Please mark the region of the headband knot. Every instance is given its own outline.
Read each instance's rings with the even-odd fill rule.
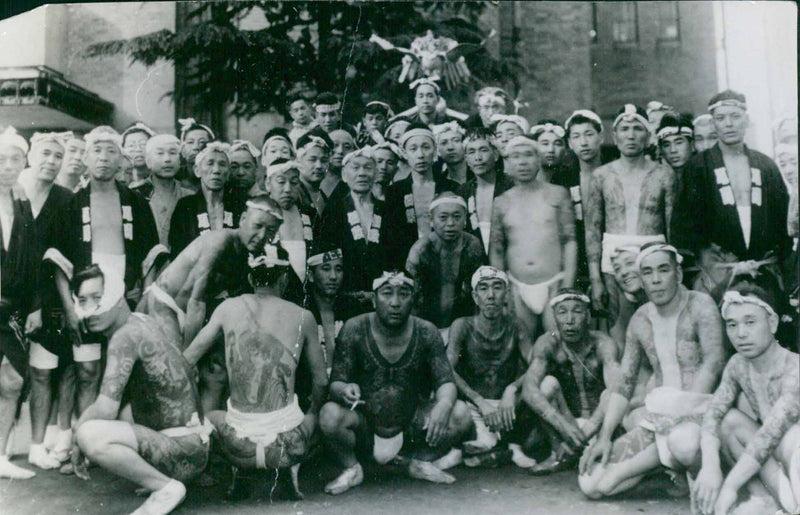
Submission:
[[[524,118],[518,115],[507,115],[497,113],[499,114],[493,114],[491,118],[491,122],[496,124],[499,126],[500,123],[507,122],[517,125],[524,134],[529,132],[530,128],[529,122]]]
[[[503,281],[508,287],[508,278],[506,273],[494,267],[484,265],[479,267],[473,274],[471,278],[471,288],[474,290],[481,281],[488,279],[498,279]]]
[[[253,158],[257,162],[259,157],[261,156],[261,152],[249,141],[245,140],[240,140],[236,139],[238,140],[234,140],[230,147],[229,151],[231,154],[235,151],[240,150],[246,150]]]
[[[206,156],[212,152],[220,152],[224,154],[229,162],[230,158],[230,145],[226,143],[216,141],[212,141],[205,146],[195,157],[195,165],[197,166]]]
[[[342,161],[342,169],[351,161],[357,157],[363,157],[373,161],[374,163],[374,147],[368,145],[353,151],[345,155]]]
[[[267,166],[266,174],[268,178],[273,177],[271,176],[282,174],[288,171],[292,170],[296,170],[299,172],[301,169],[302,165],[296,161],[292,160],[291,161],[287,161],[276,164],[271,164]]]
[[[385,141],[385,142],[372,146],[373,153],[373,157],[376,151],[384,149],[390,151],[395,154],[396,157],[401,158],[402,156],[402,152],[398,146],[394,143],[390,141]]]
[[[436,207],[445,204],[454,204],[462,207],[466,210],[468,209],[467,204],[461,196],[455,195],[448,195],[444,196],[440,196],[436,198],[430,203],[429,207],[429,211],[432,213]]]
[[[63,147],[65,146],[66,140],[63,135],[66,133],[47,132],[45,133],[39,132],[35,132],[30,139],[30,145],[31,149],[35,146],[41,144],[49,142],[55,143]]]
[[[593,121],[598,124],[600,128],[600,132],[602,132],[603,125],[600,116],[594,112],[590,110],[584,109],[573,111],[573,113],[570,116],[565,122],[564,127],[568,131],[576,117],[580,116]]]
[[[666,126],[659,130],[656,135],[658,140],[662,140],[670,136],[677,135],[686,136],[689,138],[693,138],[693,130],[689,127],[685,126],[681,127],[675,126]]]
[[[721,312],[723,319],[727,319],[726,314],[731,305],[739,305],[747,303],[759,306],[765,310],[770,317],[778,317],[778,316],[774,309],[766,302],[757,297],[749,295],[743,295],[739,292],[734,290],[729,290],[724,293],[721,308]]]
[[[281,211],[277,210],[270,206],[262,204],[252,200],[248,200],[244,203],[248,208],[262,211],[280,220],[283,220],[283,215]]]
[[[440,79],[438,75],[433,75],[429,77],[421,77],[411,82],[409,86],[410,89],[413,90],[422,85],[428,85],[432,86],[435,90],[438,95],[441,90],[437,82]]]
[[[193,118],[185,118],[181,119],[178,119],[178,124],[179,123],[181,127],[180,132],[181,136],[180,137],[181,142],[185,141],[186,134],[192,130],[196,129],[200,129],[206,131],[211,139],[215,139],[215,136],[212,130],[207,126],[199,123]]]
[[[406,275],[403,271],[388,272],[384,271],[381,276],[373,280],[372,285],[372,290],[376,291],[383,286],[387,284],[394,286],[399,286],[406,285],[414,288],[415,284],[414,280]]]
[[[673,254],[679,266],[682,262],[683,258],[676,248],[672,245],[661,243],[657,243],[645,247],[640,250],[636,260],[636,267],[640,269],[644,259],[648,256],[659,251]]]
[[[442,124],[432,126],[432,132],[437,139],[443,134],[450,132],[455,132],[462,136],[462,138],[465,133],[465,129],[461,125],[454,121],[450,121]]]
[[[120,134],[112,128],[108,126],[100,126],[95,128],[85,135],[84,139],[88,148],[99,142],[109,142],[117,146],[121,151],[122,143],[122,138]]]
[[[550,132],[554,134],[559,138],[564,138],[565,134],[565,130],[560,126],[556,124],[550,123],[545,123],[543,124],[539,124],[531,128],[530,134],[537,137],[546,132]]]
[[[555,306],[562,302],[569,300],[576,300],[581,302],[587,305],[589,305],[591,302],[588,296],[582,293],[573,292],[567,291],[556,295],[550,300],[549,304],[551,308],[555,308]]]
[[[649,121],[647,117],[647,113],[639,107],[633,104],[625,104],[625,105],[613,122],[612,128],[616,129],[617,125],[622,121],[637,121],[641,123],[649,133]]]

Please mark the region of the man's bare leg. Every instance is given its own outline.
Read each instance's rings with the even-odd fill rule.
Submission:
[[[320,429],[324,435],[327,446],[333,453],[338,461],[345,469],[340,475],[325,487],[325,492],[334,495],[338,495],[363,482],[363,470],[355,455],[356,438],[355,429],[359,423],[358,415],[354,412],[346,409],[333,402],[328,402],[321,408],[319,420]]]
[[[568,448],[566,447],[560,434],[549,424],[544,421],[541,427],[549,440],[551,447],[551,452],[550,456],[540,463],[536,464],[532,467],[531,473],[536,473],[540,471],[543,473],[549,473],[564,459],[564,455]],[[554,376],[545,376],[540,384],[540,390],[544,396],[557,411],[569,421],[577,425],[577,422],[573,416],[568,406],[559,382]]]
[[[653,434],[642,428],[637,428],[617,439],[613,444],[608,464],[604,467],[598,464],[592,464],[589,474],[579,475],[579,485],[584,495],[592,499],[596,499],[617,494],[633,487],[641,481],[645,474],[660,466],[658,453]]]
[[[28,457],[28,462],[42,469],[51,469],[56,468],[60,465],[59,461],[49,455],[43,443],[47,425],[52,406],[52,370],[30,367],[31,379],[30,409],[31,423],[31,444]]]
[[[75,408],[76,397],[77,363],[72,363],[65,367],[59,380],[58,389],[58,400],[57,404],[58,412],[58,425],[59,431],[54,442],[51,453],[54,458],[62,462],[68,458],[72,443],[72,420]]]
[[[14,422],[17,404],[23,385],[23,378],[5,357],[0,354],[0,477],[15,479],[27,479],[35,476],[35,472],[16,466],[10,462],[6,453],[9,435]]]
[[[535,341],[536,337],[538,337],[542,330],[542,317],[533,313],[523,301],[516,287],[512,287],[512,304],[517,320],[520,322],[521,326],[526,332],[531,341]]]
[[[77,393],[78,415],[82,414],[97,398],[99,388],[101,371],[100,368],[100,360],[77,363]]]

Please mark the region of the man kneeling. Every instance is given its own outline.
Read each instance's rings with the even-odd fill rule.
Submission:
[[[435,325],[410,315],[415,293],[414,281],[402,272],[386,272],[373,282],[375,312],[360,315],[347,321],[337,337],[329,392],[334,401],[324,405],[320,414],[320,427],[329,446],[345,470],[324,489],[329,494],[340,494],[363,482],[363,471],[358,459],[368,459],[371,455],[380,465],[390,462],[403,450],[404,456],[410,456],[408,471],[412,477],[440,483],[453,483],[455,478],[439,469],[432,462],[462,440],[473,424],[464,402],[457,401],[452,369],[447,359],[441,337]],[[433,390],[436,399],[430,399]]]
[[[779,317],[766,299],[766,293],[756,286],[742,285],[735,291],[728,291],[723,298],[722,311],[729,339],[737,351],[727,364],[720,384],[703,419],[701,439],[702,465],[693,489],[693,505],[705,514],[727,515],[735,502],[741,487],[747,484],[752,495],[765,487],[789,513],[797,513],[800,508],[800,367],[798,355],[780,346],[775,338]],[[754,413],[753,418],[734,407],[741,394]],[[720,464],[720,450],[733,466],[724,481]]]
[[[184,353],[188,362],[195,365],[223,334],[230,390],[227,411],[214,411],[208,415],[219,434],[223,454],[234,466],[249,469],[283,468],[297,466],[306,456],[311,446],[318,412],[325,394],[326,376],[323,355],[318,341],[316,321],[310,312],[279,298],[288,281],[289,254],[281,247],[267,246],[265,255],[249,258],[249,280],[255,292],[226,300],[215,310],[211,318]],[[295,391],[295,374],[302,355],[313,381],[310,409],[305,414],[301,411]],[[295,494],[301,497],[296,482],[296,468],[292,468]]]
[[[138,313],[132,315],[125,300],[123,280],[113,270],[92,265],[74,276],[72,284],[76,313],[90,331],[104,334],[109,340],[107,365],[98,398],[84,412],[77,423],[72,457],[75,473],[84,479],[89,479],[82,465],[81,452],[99,466],[134,482],[152,492],[148,499],[134,514],[138,515],[167,514],[183,501],[186,493],[184,483],[199,475],[205,468],[209,453],[209,435],[213,428],[208,424],[201,424],[199,399],[190,368],[180,353],[179,343],[172,338],[172,333],[153,317]],[[116,420],[123,400],[130,403],[133,422]]]

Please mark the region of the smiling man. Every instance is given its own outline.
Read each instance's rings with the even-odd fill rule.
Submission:
[[[86,144],[80,136],[69,131],[64,133],[64,157],[62,162],[61,169],[56,179],[55,183],[73,192],[77,190],[81,184],[81,180],[86,170],[86,166],[83,161],[83,156],[85,152]]]

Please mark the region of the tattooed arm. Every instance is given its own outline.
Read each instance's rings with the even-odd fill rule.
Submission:
[[[304,311],[302,317],[302,330],[304,338],[304,347],[302,354],[312,380],[311,404],[308,411],[312,413],[317,413],[324,402],[326,394],[327,382],[326,365],[321,346],[318,339],[318,330],[316,321],[312,313],[308,311]]]
[[[601,427],[607,408],[610,392],[614,391],[619,378],[620,366],[618,352],[618,348],[614,340],[603,333],[597,333],[597,339],[596,343],[598,351],[598,356],[603,366],[603,373],[605,389],[605,394],[601,396],[599,403],[591,417],[583,429],[588,438],[597,433]]]
[[[179,292],[176,297],[183,299],[188,297],[186,305],[186,313],[184,329],[184,347],[188,346],[199,332],[205,319],[206,313],[205,293],[208,282],[208,278],[218,252],[203,253],[197,263],[193,266]],[[200,242],[194,241],[195,246]]]
[[[591,180],[588,199],[586,206],[586,220],[585,227],[586,249],[590,275],[594,308],[598,309],[602,307],[601,299],[603,298],[605,291],[600,265],[602,253],[603,216],[604,204],[602,194],[602,178],[597,169],[592,175]]]
[[[610,441],[611,437],[627,411],[629,401],[632,396],[637,380],[642,357],[642,351],[640,331],[648,329],[646,325],[645,318],[641,311],[637,311],[632,318],[627,331],[625,347],[618,371],[618,380],[610,394],[607,408],[599,438],[605,438]]]
[[[664,231],[666,239],[669,241],[671,237],[670,233],[671,221],[675,203],[676,189],[676,176],[674,172],[671,168],[664,166],[665,179],[664,180],[664,212],[665,222]]]
[[[574,211],[571,198],[566,188],[558,187],[560,196],[558,214],[558,221],[560,240],[562,248],[562,269],[564,273],[564,278],[562,284],[563,287],[573,287],[577,265],[577,243],[575,237],[575,222]]]
[[[493,204],[489,251],[489,264],[495,268],[502,270],[506,270],[505,256],[506,248],[506,239],[503,219],[504,215],[504,200],[502,196],[495,199]]]
[[[183,352],[184,357],[191,366],[195,366],[202,356],[206,354],[213,344],[223,332],[223,319],[231,304],[234,300],[228,299],[218,306],[212,315],[207,325],[203,327],[188,347]]]
[[[723,323],[718,309],[711,297],[705,295],[696,297],[692,305],[697,326],[697,332],[702,354],[702,362],[694,376],[690,391],[701,393],[708,393],[712,392],[725,365],[727,357],[723,342],[722,327]]]

